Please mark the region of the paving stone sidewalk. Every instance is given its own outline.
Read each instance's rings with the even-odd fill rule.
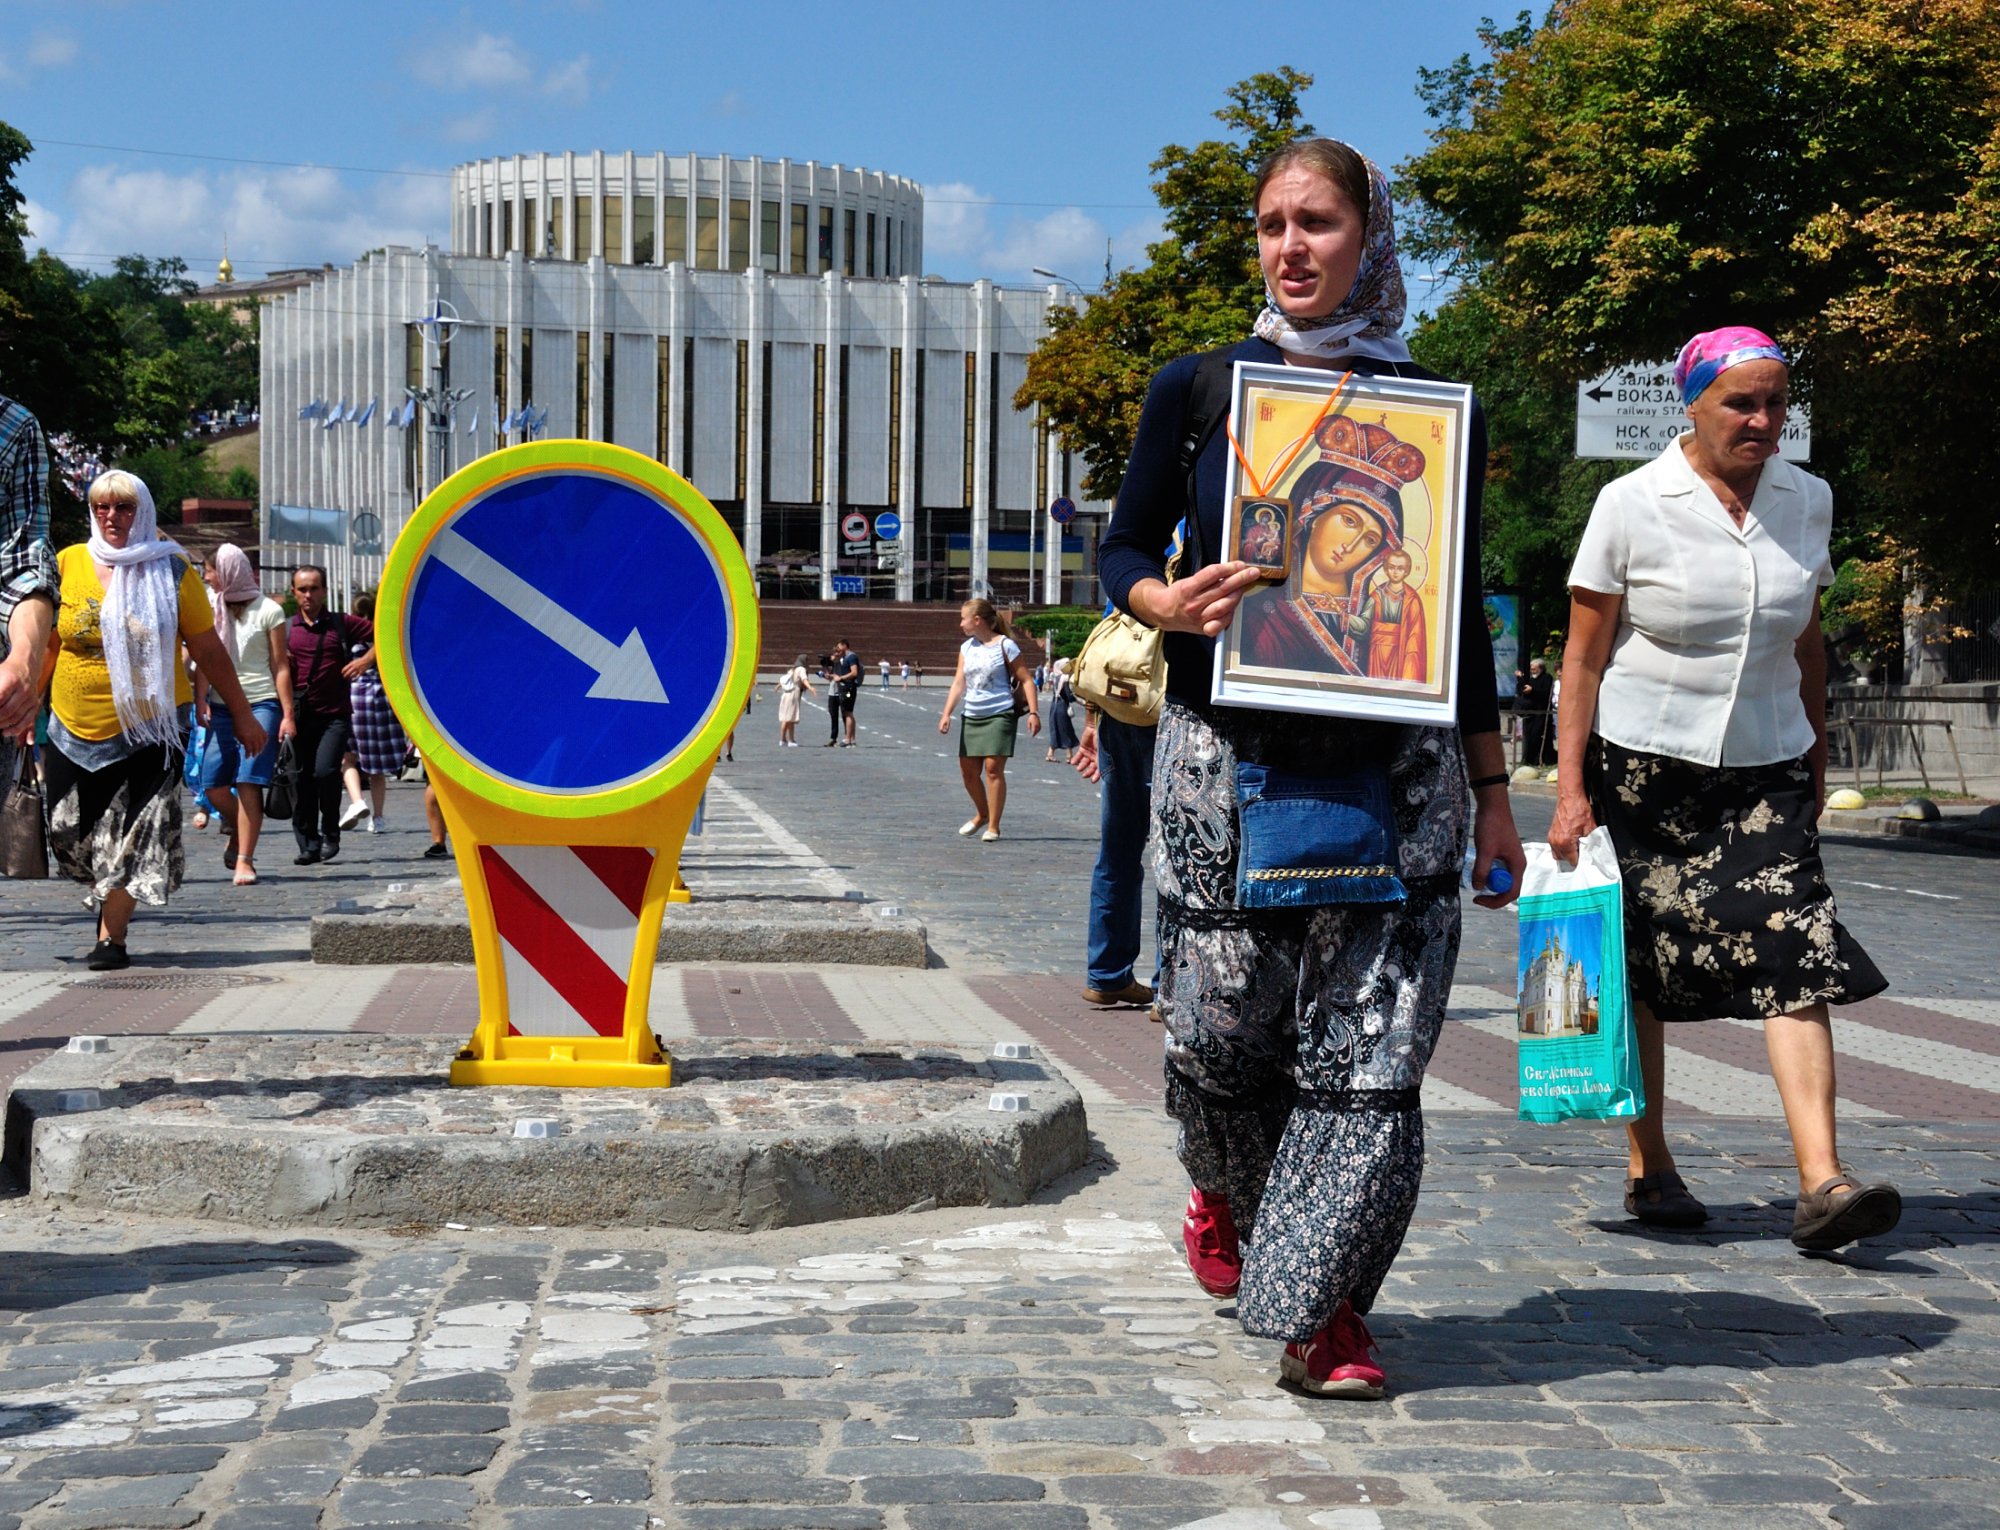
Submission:
[[[1791,1247],[1785,1155],[1762,1124],[1700,1123],[1682,1162],[1718,1214],[1701,1237],[1646,1234],[1616,1210],[1616,1164],[1601,1134],[1468,1114],[1433,1121],[1428,1181],[1409,1242],[1371,1319],[1392,1381],[1385,1403],[1322,1402],[1276,1386],[1276,1344],[1242,1336],[1229,1305],[1203,1297],[1180,1264],[1175,1215],[1181,1188],[1162,1123],[1135,1107],[1094,1108],[1101,1160],[1024,1213],[933,1213],[744,1238],[409,1227],[401,1236],[245,1236],[137,1219],[57,1217],[17,1200],[0,1212],[0,1527],[66,1530],[153,1526],[246,1530],[403,1525],[555,1530],[994,1530],[1458,1526],[1849,1526],[1990,1526],[2000,1481],[2000,1127],[1870,1123],[1850,1130],[1850,1153],[1904,1185],[1910,1211],[1896,1235],[1845,1257],[1803,1256]]]

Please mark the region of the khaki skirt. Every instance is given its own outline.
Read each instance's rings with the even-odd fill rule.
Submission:
[[[1017,716],[1011,711],[988,717],[962,719],[959,751],[961,758],[1011,758],[1015,752],[1018,724]]]

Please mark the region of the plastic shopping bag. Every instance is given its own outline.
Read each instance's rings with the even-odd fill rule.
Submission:
[[[1557,860],[1546,843],[1529,844],[1519,912],[1518,1009],[1520,1119],[1549,1122],[1574,1118],[1608,1120],[1643,1115],[1645,1100],[1631,1012],[1625,958],[1619,870],[1608,831],[1601,826],[1581,840],[1575,867]]]

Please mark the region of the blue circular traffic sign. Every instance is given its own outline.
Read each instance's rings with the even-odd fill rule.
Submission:
[[[877,515],[874,521],[874,531],[877,538],[884,541],[893,541],[899,538],[902,525],[899,515],[894,511],[883,511]]]
[[[1052,503],[1049,510],[1050,518],[1060,525],[1066,525],[1073,521],[1077,513],[1077,506],[1069,496],[1059,496]]]
[[[645,780],[679,757],[711,719],[735,668],[736,620],[727,577],[713,550],[689,519],[646,483],[612,467],[573,462],[548,470],[511,473],[471,493],[433,525],[409,568],[400,644],[402,663],[419,709],[449,751],[482,776],[537,796],[563,798],[614,792]]]

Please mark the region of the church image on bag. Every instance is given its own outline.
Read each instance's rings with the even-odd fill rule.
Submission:
[[[1580,959],[1571,959],[1564,946],[1562,924],[1552,922],[1540,947],[1519,976],[1518,1032],[1523,1037],[1567,1037],[1596,1035],[1599,1024],[1599,988]]]

